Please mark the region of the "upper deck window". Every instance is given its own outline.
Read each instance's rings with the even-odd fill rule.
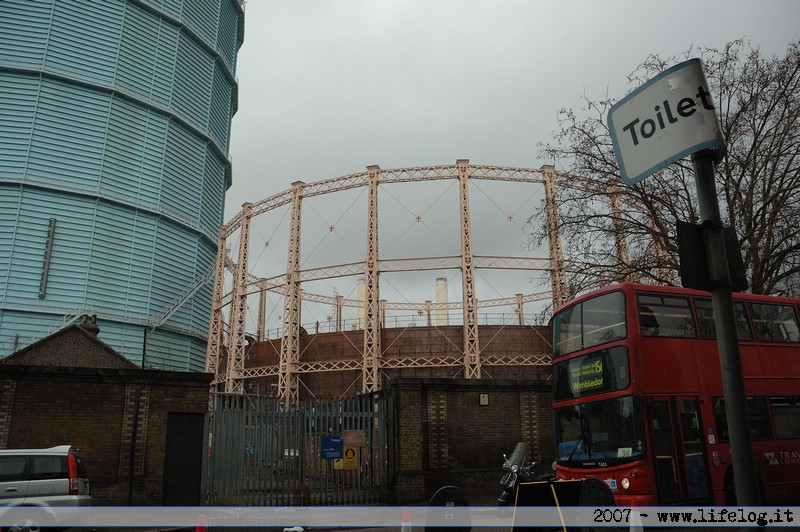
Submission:
[[[712,339],[716,339],[716,331],[713,313],[713,307],[711,299],[707,299],[695,298],[694,302],[701,335],[702,338]],[[734,309],[737,333],[739,340],[750,341],[753,339],[743,302],[736,301],[734,304]]]
[[[582,302],[566,309],[555,316],[553,320],[554,342],[554,358],[573,352],[626,337],[625,301],[623,292],[611,292]]]
[[[657,295],[659,294],[638,294],[639,318],[642,336],[678,337],[693,338],[697,336],[688,297]]]
[[[749,303],[750,313],[757,341],[782,342],[800,342],[800,330],[794,310],[792,306],[761,303]]]

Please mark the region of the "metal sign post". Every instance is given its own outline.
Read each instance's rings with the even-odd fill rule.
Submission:
[[[760,501],[749,423],[743,374],[737,334],[732,294],[732,284],[714,177],[714,166],[724,152],[725,142],[700,59],[691,59],[662,72],[612,106],[608,115],[609,130],[623,181],[631,186],[674,162],[691,154],[694,165],[700,212],[704,228],[703,235],[720,361],[737,501],[739,506],[758,506]]]
[[[737,502],[739,506],[760,506],[757,476],[753,452],[743,373],[736,326],[732,294],[732,284],[729,268],[714,177],[714,152],[707,148],[692,155],[701,219],[707,226],[703,232],[709,279],[712,285],[712,303],[719,354],[726,414],[732,457]]]

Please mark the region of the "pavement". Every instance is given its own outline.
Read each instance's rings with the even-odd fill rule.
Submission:
[[[397,526],[368,528],[364,527],[309,527],[305,528],[297,527],[248,527],[226,526],[203,526],[200,522],[196,527],[164,528],[144,527],[140,528],[120,527],[98,528],[68,528],[63,532],[209,532],[214,531],[229,532],[352,532],[420,532],[438,530],[431,528],[426,528],[424,522],[411,522],[405,509],[428,505],[427,501],[406,506],[400,505],[387,508],[392,511],[397,510]],[[496,494],[467,496],[468,506],[472,508],[483,507],[476,511],[484,512],[488,519],[498,511]],[[497,528],[481,527],[479,532],[509,532],[508,527]],[[465,532],[470,528],[448,527],[437,529],[442,532]],[[417,521],[421,520],[417,510],[417,517]]]

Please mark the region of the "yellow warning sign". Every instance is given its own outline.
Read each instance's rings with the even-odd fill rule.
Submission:
[[[351,446],[344,446],[344,455],[342,460],[343,464],[343,469],[348,470],[353,470],[357,469],[358,463],[358,448]]]

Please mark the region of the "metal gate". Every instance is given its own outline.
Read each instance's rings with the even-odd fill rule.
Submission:
[[[389,499],[389,482],[392,477],[392,400],[388,394],[376,393],[338,400],[304,399],[289,411],[284,408],[285,402],[279,398],[237,394],[217,394],[211,420],[207,474],[207,502],[212,505],[267,506],[306,505],[336,505],[386,503]],[[340,459],[338,449],[322,449],[332,442],[342,448]]]

